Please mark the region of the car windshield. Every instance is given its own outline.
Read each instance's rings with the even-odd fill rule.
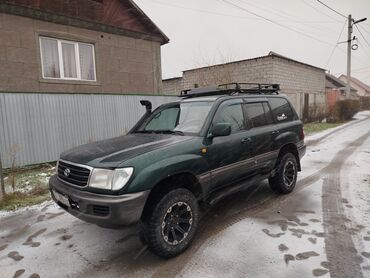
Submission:
[[[146,122],[139,128],[137,132],[148,133],[168,133],[181,135],[185,133],[190,133],[195,134],[199,133],[210,110],[212,106],[213,102],[205,101],[199,101],[197,102],[190,102],[178,103],[160,110],[154,112]]]

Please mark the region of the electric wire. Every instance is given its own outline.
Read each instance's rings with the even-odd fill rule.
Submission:
[[[316,1],[318,2],[326,7],[337,14],[345,18],[347,18],[347,16],[346,16],[332,8],[330,6],[319,0]]]
[[[354,25],[360,34],[363,39],[370,48],[370,44],[362,33],[358,26],[356,25]]]
[[[316,11],[318,13],[332,19],[333,20],[339,23],[340,22],[342,22],[336,18],[333,17],[323,12],[319,9],[318,9],[304,0],[301,1],[312,9]]]
[[[245,8],[227,0],[223,0],[221,1],[227,4],[227,5],[232,6],[240,10],[242,10],[250,14],[269,22],[296,33],[314,40],[327,45],[333,46],[334,45],[328,42],[312,36],[303,32],[302,32],[273,20],[258,14]]]
[[[325,68],[328,66],[336,49],[337,49],[338,45],[339,42],[341,37],[346,25],[347,21],[347,19],[346,19],[340,33],[338,38],[337,41],[337,42],[332,50],[330,55],[325,66]]]

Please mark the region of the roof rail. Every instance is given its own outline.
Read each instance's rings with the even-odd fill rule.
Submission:
[[[257,83],[226,83],[228,84],[223,84],[213,87],[196,88],[192,89],[182,90],[179,97],[191,98],[196,97],[204,96],[225,95],[250,94],[279,94],[280,86],[279,84]]]

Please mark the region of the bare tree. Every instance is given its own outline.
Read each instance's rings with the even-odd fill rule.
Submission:
[[[212,86],[226,83],[237,82],[233,78],[233,65],[229,63],[235,60],[230,56],[225,56],[220,50],[219,53],[218,58],[206,58],[203,56],[195,63],[197,67],[202,67],[202,69],[199,69],[197,73],[196,84],[201,87]]]
[[[2,166],[1,153],[0,156],[0,182],[1,186],[0,193],[0,201],[3,200],[3,199],[5,196],[6,195],[5,188],[3,173]]]
[[[13,144],[10,148],[9,154],[11,159],[11,166],[9,176],[9,180],[11,184],[13,192],[15,191],[16,179],[16,173],[18,169],[16,165],[16,161],[17,153],[19,152],[20,148],[20,146],[16,144]]]

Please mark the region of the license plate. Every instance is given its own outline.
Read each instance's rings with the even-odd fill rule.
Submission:
[[[67,197],[59,193],[54,190],[53,189],[53,194],[56,200],[63,204],[64,205],[68,207],[70,207],[70,203]]]

